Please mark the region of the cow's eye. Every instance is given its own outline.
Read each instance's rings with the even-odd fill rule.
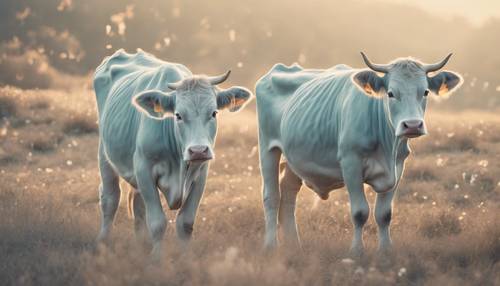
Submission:
[[[389,99],[390,98],[394,98],[394,95],[392,91],[389,91],[388,94]]]
[[[182,118],[179,113],[175,113],[176,120],[180,121],[181,119],[182,121]]]
[[[428,96],[429,92],[430,92],[429,89],[426,89],[424,92],[424,96]]]
[[[214,118],[216,118],[218,112],[217,111],[213,111],[212,116]]]

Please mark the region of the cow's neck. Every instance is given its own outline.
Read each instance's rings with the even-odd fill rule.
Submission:
[[[168,154],[169,157],[179,163],[183,163],[183,156],[181,144],[178,139],[175,131],[174,120],[172,119],[168,119],[161,121],[162,125],[162,130],[163,132],[161,140],[163,142],[165,150]]]
[[[406,159],[408,152],[408,139],[395,136],[395,130],[389,119],[383,100],[376,100],[376,104],[374,104],[375,112],[377,115],[375,122],[376,126],[373,127],[379,131],[375,133],[378,135],[378,142],[382,148],[387,165],[394,174],[397,186],[400,178],[401,170],[397,170],[398,161]]]
[[[193,182],[197,179],[200,174],[200,170],[208,163],[187,163],[183,158],[183,151],[181,143],[178,139],[176,134],[173,120],[165,120],[163,124],[163,141],[168,151],[170,156],[175,159],[179,167],[178,172],[179,184],[180,190],[171,190],[174,191],[180,191],[182,200],[180,205],[183,205],[188,196],[192,188]]]

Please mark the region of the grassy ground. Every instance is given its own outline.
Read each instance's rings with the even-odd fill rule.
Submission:
[[[151,265],[147,257],[135,243],[131,219],[127,216],[125,199],[126,183],[122,184],[122,199],[113,234],[113,245],[109,248],[94,248],[93,241],[96,235],[99,222],[97,186],[99,182],[96,155],[98,137],[93,93],[84,89],[71,92],[53,91],[24,91],[9,87],[0,89],[0,277],[3,285],[126,285],[355,285],[461,285],[500,285],[500,178],[500,115],[474,112],[443,113],[431,110],[427,119],[430,135],[412,142],[413,154],[408,161],[405,176],[396,199],[392,227],[396,254],[388,261],[375,256],[376,228],[372,217],[367,225],[364,238],[368,248],[367,257],[358,263],[346,258],[352,232],[346,190],[333,191],[328,201],[322,201],[304,187],[299,196],[297,215],[304,251],[291,256],[267,255],[261,252],[263,228],[255,117],[252,104],[247,110],[236,115],[225,113],[221,114],[216,160],[212,163],[207,187],[198,214],[191,248],[187,253],[177,250],[173,223],[175,212],[166,211],[170,222],[165,239],[166,250],[164,265]],[[373,191],[366,190],[371,202],[374,198]]]

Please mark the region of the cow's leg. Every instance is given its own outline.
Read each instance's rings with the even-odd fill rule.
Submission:
[[[263,200],[265,215],[265,240],[264,245],[266,249],[274,249],[277,244],[277,218],[280,198],[279,187],[279,164],[281,153],[281,151],[277,149],[268,150],[261,146],[260,155],[261,172],[263,179]]]
[[[166,219],[161,203],[158,191],[151,172],[152,168],[145,158],[139,158],[136,154],[134,157],[134,163],[138,187],[144,201],[146,217],[146,222],[151,238],[153,246],[152,253],[153,259],[157,261],[161,259],[161,249],[163,236],[167,226]]]
[[[386,193],[380,193],[376,195],[375,214],[375,218],[378,226],[379,244],[379,251],[384,252],[390,250],[391,246],[390,229],[390,225],[392,214],[392,202],[394,195],[395,191],[391,191]]]
[[[177,236],[185,248],[190,240],[192,235],[194,222],[196,217],[197,210],[204,191],[207,176],[208,172],[208,165],[203,167],[200,171],[200,175],[193,184],[188,196],[183,204],[177,214],[176,222],[176,226]]]
[[[120,197],[119,177],[113,169],[109,162],[108,162],[103,150],[102,143],[100,143],[98,157],[101,182],[99,188],[99,194],[101,214],[101,225],[99,234],[97,238],[97,242],[104,242],[108,240],[109,236],[119,203]]]
[[[363,227],[368,219],[369,215],[369,206],[365,196],[362,175],[362,162],[358,156],[351,156],[341,160],[341,166],[344,180],[348,191],[351,209],[351,217],[354,227],[354,234],[351,249],[352,254],[356,256],[361,256],[364,250],[363,239]]]
[[[297,229],[295,214],[296,198],[299,191],[302,185],[302,180],[290,169],[286,163],[280,163],[285,165],[284,174],[280,182],[281,197],[280,202],[278,219],[281,230],[282,228],[283,241],[286,245],[295,248],[300,248],[300,241]]]
[[[137,189],[133,188],[130,191],[129,196],[132,196],[131,201],[132,199],[132,208],[134,219],[134,225],[135,235],[138,241],[145,246],[147,245],[147,229],[145,215],[145,208],[144,201],[140,193]]]

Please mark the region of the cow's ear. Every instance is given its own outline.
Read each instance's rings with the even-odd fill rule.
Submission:
[[[133,105],[140,111],[155,119],[163,119],[169,116],[173,113],[175,106],[175,92],[165,93],[161,91],[157,90],[150,90],[139,93],[132,100]]]
[[[359,89],[369,96],[376,97],[380,97],[382,93],[381,93],[385,88],[384,79],[377,75],[377,73],[371,70],[363,70],[353,74],[351,79]]]
[[[241,87],[231,87],[231,88],[219,91],[216,95],[217,99],[217,105],[218,109],[229,109],[229,111],[234,112],[239,110],[247,103],[248,103],[252,96],[252,93],[248,89]]]
[[[463,79],[460,74],[454,72],[448,71],[442,71],[431,77],[428,77],[428,85],[430,90],[434,93],[440,96],[444,96],[448,95],[452,93],[460,87],[463,82]]]

